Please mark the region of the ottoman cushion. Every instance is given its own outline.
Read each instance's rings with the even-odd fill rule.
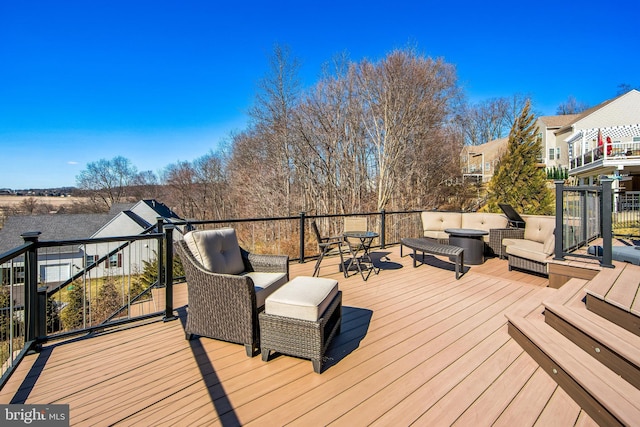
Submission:
[[[338,281],[331,279],[302,276],[298,276],[275,291],[266,299],[265,306],[265,313],[273,315],[311,321],[317,321],[322,315],[338,292]]]

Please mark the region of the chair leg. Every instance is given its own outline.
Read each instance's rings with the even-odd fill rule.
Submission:
[[[319,272],[320,265],[322,260],[323,260],[326,250],[326,247],[319,256],[315,266],[313,276],[315,277]]]
[[[347,270],[345,267],[344,258],[343,254],[342,249],[341,243],[338,243],[338,246],[341,263],[340,265],[340,269],[343,273],[344,277],[346,278],[348,277]]]
[[[252,344],[244,344],[245,349],[247,357],[254,357],[256,354],[256,350],[254,345]]]

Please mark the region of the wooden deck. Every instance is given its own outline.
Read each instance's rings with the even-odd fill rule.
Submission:
[[[0,393],[0,403],[70,404],[71,425],[314,425],[510,425],[595,426],[594,422],[507,333],[506,310],[535,312],[544,299],[558,290],[546,287],[548,279],[508,269],[505,260],[492,259],[480,266],[472,266],[460,280],[455,280],[454,267],[446,258],[426,257],[427,264],[413,269],[411,256],[400,257],[398,246],[373,253],[381,272],[365,282],[358,274],[345,279],[338,273],[337,258],[324,259],[320,275],[338,279],[343,293],[343,330],[330,346],[323,374],[314,374],[310,361],[280,355],[265,363],[260,357],[246,358],[244,346],[203,338],[190,341],[184,340],[185,285],[176,286],[175,305],[180,321],[154,322],[61,343],[48,343],[40,354],[27,357]],[[291,265],[291,276],[311,275],[315,261]]]

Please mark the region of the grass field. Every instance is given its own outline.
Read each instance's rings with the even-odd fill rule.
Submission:
[[[84,200],[84,198],[76,197],[57,197],[35,196],[24,196],[4,195],[0,195],[0,206],[7,207],[15,206],[21,204],[23,200],[33,198],[37,200],[39,204],[48,205],[52,205],[56,207],[62,206],[71,205],[75,202],[78,202]]]

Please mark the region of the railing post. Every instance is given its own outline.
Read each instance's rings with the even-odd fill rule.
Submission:
[[[173,231],[175,227],[172,223],[164,226],[164,243],[166,256],[165,269],[165,279],[164,283],[165,289],[165,299],[166,303],[164,321],[176,320],[173,311]]]
[[[386,221],[386,213],[384,208],[380,212],[381,219],[380,222],[380,247],[381,249],[385,249],[385,241]]]
[[[42,286],[37,289],[38,312],[36,326],[36,336],[39,342],[44,341],[47,335],[46,323],[47,317],[47,286]],[[38,348],[40,347],[38,344]]]
[[[158,278],[157,283],[160,284],[165,282],[164,273],[164,250],[163,245],[164,239],[158,239],[158,251],[157,255],[158,263],[158,272],[157,270]],[[156,228],[157,233],[163,233],[164,228],[164,224],[163,217],[157,217],[157,224]]]
[[[299,263],[304,263],[305,255],[305,220],[305,213],[303,210],[300,214],[300,240],[299,245],[300,243],[299,252]]]
[[[614,268],[612,261],[612,241],[613,237],[612,232],[612,185],[613,179],[606,178],[601,180],[602,190],[602,228],[603,250],[601,266],[609,268]]]
[[[563,231],[563,226],[564,222],[563,217],[563,209],[564,181],[562,180],[554,181],[556,188],[556,200],[555,215],[556,223],[554,232],[555,238],[554,260],[564,260]]]
[[[37,289],[38,285],[37,272],[37,244],[39,236],[42,232],[36,231],[23,233],[21,236],[26,243],[32,243],[25,254],[25,273],[24,296],[24,311],[25,333],[25,342],[35,341],[37,337],[37,332],[36,328],[37,320]]]

